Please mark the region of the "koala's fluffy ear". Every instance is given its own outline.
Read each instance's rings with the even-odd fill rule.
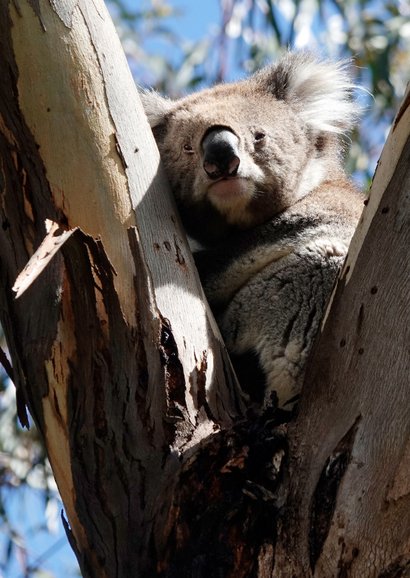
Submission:
[[[151,90],[139,89],[139,94],[151,128],[155,128],[162,123],[166,115],[172,108],[173,104],[171,100],[163,97],[155,91]]]
[[[353,92],[356,87],[352,82],[348,69],[351,61],[342,61],[336,62],[321,60],[309,53],[288,53],[278,63],[255,74],[254,78],[258,84],[271,92],[279,99],[287,101],[298,113],[304,122],[314,130],[337,133],[342,133],[350,129],[357,120],[360,108],[353,100]]]

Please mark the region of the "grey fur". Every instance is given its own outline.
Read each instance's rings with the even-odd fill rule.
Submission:
[[[248,79],[234,84],[219,85],[176,101],[165,99],[152,92],[143,92],[142,98],[188,233],[205,247],[195,255],[206,295],[214,310],[228,349],[235,359],[252,354],[262,370],[263,392],[258,391],[257,378],[250,376],[250,385],[243,383],[252,398],[268,404],[274,390],[282,407],[289,407],[300,391],[306,360],[313,343],[338,271],[344,258],[362,207],[362,199],[346,177],[341,166],[341,134],[350,129],[357,117],[357,109],[352,99],[353,87],[344,64],[319,61],[308,54],[288,54],[276,64],[257,73]],[[230,158],[212,161],[219,150]]]

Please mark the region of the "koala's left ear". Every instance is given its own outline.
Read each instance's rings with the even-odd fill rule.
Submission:
[[[158,93],[153,90],[139,89],[139,94],[151,128],[154,128],[163,122],[166,115],[172,108],[173,104],[171,100],[163,97]]]
[[[320,60],[310,53],[294,53],[288,52],[277,64],[267,68],[258,73],[253,77],[259,85],[273,93],[276,98],[287,101],[294,108],[305,123],[314,130],[322,132],[344,133],[353,127],[359,116],[360,108],[353,100],[353,92],[356,87],[352,82],[349,72],[350,61],[335,62]]]

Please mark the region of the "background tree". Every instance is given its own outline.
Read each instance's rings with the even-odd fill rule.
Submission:
[[[187,88],[240,74],[240,69],[251,70],[275,53],[281,45],[289,43],[301,46],[311,43],[317,35],[330,54],[345,55],[353,52],[359,65],[370,63],[370,75],[364,67],[362,78],[376,96],[375,109],[381,130],[369,131],[368,126],[375,121],[373,116],[366,126],[363,151],[354,146],[353,164],[360,168],[367,167],[370,159],[373,163],[379,151],[385,124],[391,120],[396,99],[404,92],[405,76],[400,73],[408,66],[408,49],[409,36],[405,3],[321,3],[316,5],[316,12],[309,9],[306,2],[283,2],[275,6],[270,2],[232,2],[221,2],[221,24],[213,39],[203,41],[194,46],[185,42],[176,42],[184,48],[182,56],[171,62],[160,56],[154,59],[141,56],[146,40],[154,35],[160,35],[176,43],[175,33],[166,28],[171,10],[168,2],[156,2],[146,12],[134,13],[124,3],[116,2],[117,13],[122,19],[119,27],[139,81],[156,85],[167,93],[174,95]],[[46,489],[46,502],[54,504],[53,484],[49,470],[41,467],[44,462],[44,454],[39,445],[24,434],[24,445],[21,439],[21,431],[14,419],[10,420],[10,388],[2,397],[2,440],[4,450],[2,463],[4,483],[13,486],[29,483]],[[16,533],[11,530],[8,555],[12,556],[15,551],[13,544],[19,544],[20,551],[24,553]],[[28,573],[35,571],[23,554],[21,560]],[[324,20],[329,23],[329,33],[323,32],[321,24]],[[7,500],[4,506],[4,519],[7,520]],[[145,69],[141,68],[140,62],[149,62]],[[136,29],[137,42],[131,38]],[[314,30],[314,34],[306,35],[306,30]],[[364,179],[371,173],[367,170]]]

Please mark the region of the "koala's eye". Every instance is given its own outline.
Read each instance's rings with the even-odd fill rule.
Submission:
[[[255,133],[254,136],[255,143],[259,143],[263,141],[265,138],[265,133],[259,131]]]
[[[193,147],[189,144],[185,144],[183,147],[184,152],[189,153],[187,154],[192,154],[194,152]]]

